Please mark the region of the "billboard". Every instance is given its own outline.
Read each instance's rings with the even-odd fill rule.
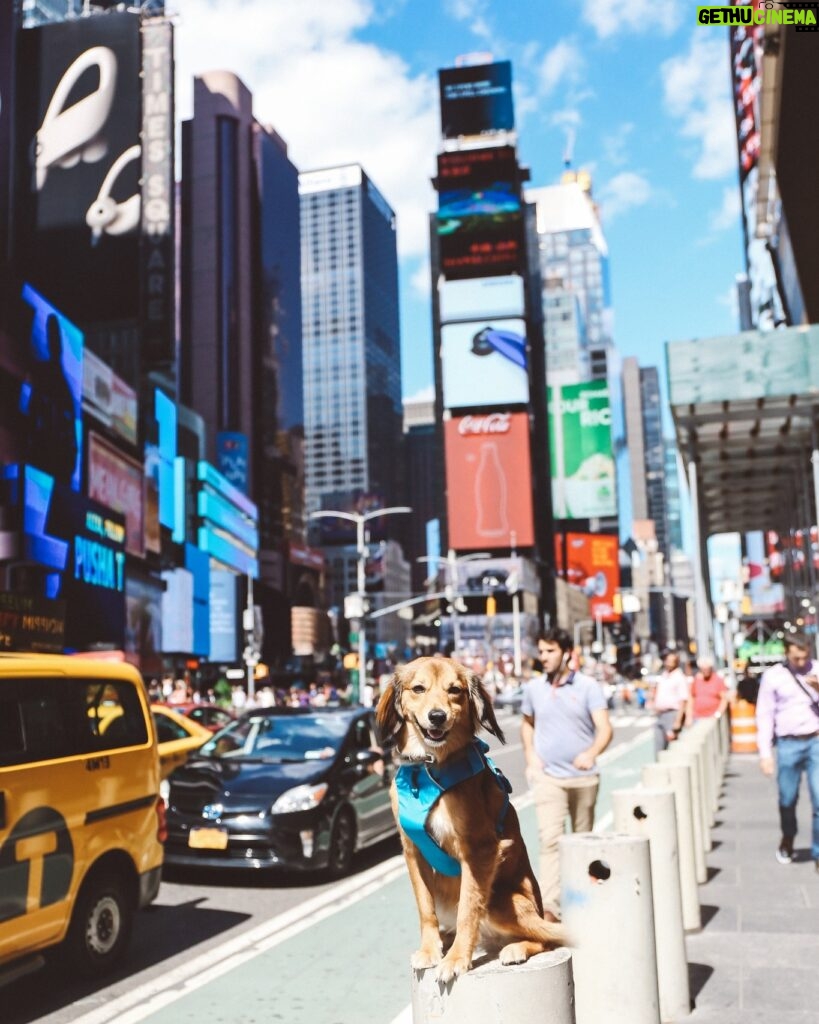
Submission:
[[[222,431],[217,433],[216,444],[216,465],[220,473],[234,486],[246,494],[248,487],[248,436],[239,432]]]
[[[82,404],[84,336],[80,330],[32,287],[26,283],[23,287],[22,297],[26,318],[23,334],[28,340],[28,368],[19,390],[20,433],[25,439],[21,460],[41,470],[55,480],[78,491],[80,485],[82,438]]]
[[[438,221],[439,250],[441,270],[447,279],[482,277],[494,274],[510,274],[520,270],[523,254],[524,230],[522,212],[512,213],[488,214],[483,213],[467,214]]]
[[[555,537],[558,575],[563,577],[570,585],[579,588],[589,599],[590,612],[593,618],[606,622],[618,621],[620,617],[614,610],[614,595],[620,586],[619,541],[617,536],[598,534],[567,533],[565,537],[566,547],[565,562],[563,558],[561,535]]]
[[[519,170],[515,146],[494,146],[480,149],[460,150],[442,153],[437,156],[437,174],[436,187],[442,191],[458,188],[468,188],[472,189],[488,185],[495,181],[511,182],[519,180]]]
[[[534,544],[532,490],[528,415],[524,413],[492,413],[482,415],[454,417],[444,423],[449,543],[456,551],[515,546],[525,547]]]
[[[440,96],[441,130],[444,138],[453,138],[514,130],[514,108],[512,92],[512,73],[510,60],[495,63],[443,69],[438,71]]]
[[[20,519],[23,559],[40,567],[48,573],[45,597],[65,599],[65,646],[80,650],[99,645],[123,648],[125,617],[124,585],[125,579],[125,525],[122,517],[83,495],[76,493],[33,466],[7,466],[2,474]]]
[[[616,475],[611,432],[612,419],[607,381],[601,381],[548,388],[549,432],[552,484],[553,514],[556,519],[575,519],[617,515]]]
[[[530,559],[516,557],[512,558],[478,559],[457,562],[457,587],[459,592],[466,596],[525,592],[540,596],[541,588],[535,562]]]
[[[140,215],[140,20],[138,14],[110,13],[103,16],[49,24],[19,32],[17,78],[15,238],[18,258],[26,276],[74,319],[87,322],[136,318],[139,306],[138,246]]]
[[[521,200],[518,187],[514,182],[497,181],[480,188],[464,187],[438,191],[438,234],[446,234],[446,226],[452,218],[460,218],[476,215],[493,215],[518,213],[521,208]]]
[[[30,651],[48,653],[62,653],[64,645],[65,621],[65,602],[13,592],[0,592],[0,651]]]
[[[763,25],[751,24],[747,25],[737,24],[729,28],[733,91],[738,137],[740,164],[740,176],[742,180],[758,162],[761,138],[760,102],[763,47],[765,30]],[[747,0],[739,0],[736,6],[747,6]]]
[[[175,357],[174,194],[174,74],[172,22],[163,18],[145,18],[142,24],[142,145],[141,156],[143,200],[140,214],[141,238],[140,258],[142,347],[143,357],[148,365],[171,364]]]
[[[439,287],[439,313],[441,323],[460,320],[475,320],[483,318],[512,318],[523,317],[525,313],[525,302],[522,276],[515,274],[448,281],[442,281]]]
[[[141,558],[145,552],[144,487],[144,470],[142,464],[126,456],[92,431],[89,436],[88,455],[88,496],[108,508],[123,515],[125,520],[125,548],[128,553]]]
[[[161,675],[163,668],[161,638],[161,608],[162,586],[160,581],[148,578],[142,579],[130,574],[126,577],[125,590],[126,618],[124,650],[130,663],[134,664],[145,674]]]
[[[209,628],[210,634],[210,652],[209,657],[212,662],[232,663],[238,661],[238,652],[236,574],[228,571],[218,570],[210,570]]]
[[[136,392],[123,381],[112,369],[90,350],[85,350],[83,361],[83,372],[82,395],[84,408],[122,439],[135,446],[137,442],[137,425],[138,405]]]
[[[526,404],[529,398],[527,359],[526,324],[521,318],[512,320],[480,321],[444,325],[441,329],[441,352],[444,406],[448,408]]]

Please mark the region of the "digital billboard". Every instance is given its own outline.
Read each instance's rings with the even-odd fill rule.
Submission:
[[[522,404],[528,403],[529,393],[525,320],[514,319],[446,324],[441,329],[441,352],[444,407],[450,408]]]
[[[88,496],[110,509],[123,515],[125,520],[125,548],[128,553],[141,558],[145,552],[144,495],[144,470],[142,464],[126,456],[94,432],[89,434],[88,456]]]
[[[216,444],[216,464],[219,471],[229,482],[243,492],[247,494],[249,465],[248,456],[248,435],[238,432],[221,431],[217,433]]]
[[[125,12],[48,24],[20,32],[17,68],[17,145],[15,235],[18,258],[27,278],[71,317],[82,322],[135,318],[139,308],[138,240],[140,219],[141,121],[140,15]]]
[[[514,130],[514,108],[512,92],[512,72],[510,60],[496,63],[466,66],[439,70],[441,128],[444,139]]]
[[[517,186],[512,182],[497,181],[480,188],[456,188],[438,192],[438,234],[446,233],[447,224],[454,218],[461,218],[473,215],[492,215],[518,213],[521,208],[521,200]]]
[[[237,577],[235,573],[221,570],[211,570],[210,577],[209,624],[210,640],[210,652],[209,657],[212,662],[232,663],[238,660],[237,601],[236,585]]]
[[[612,443],[611,427],[612,421],[607,381],[601,381],[548,388],[549,432],[552,484],[553,514],[556,519],[582,519],[617,515],[617,499],[615,465]]]
[[[439,315],[441,323],[457,320],[477,320],[483,318],[504,318],[523,317],[525,313],[523,278],[518,275],[503,275],[450,281],[442,281],[439,287]]]
[[[161,611],[162,585],[159,579],[139,578],[130,573],[126,576],[125,591],[126,617],[124,650],[130,663],[134,664],[145,674],[161,675],[163,669],[162,660],[161,629]]]
[[[620,617],[614,609],[614,595],[620,586],[619,541],[617,536],[601,534],[567,533],[565,537],[566,549],[565,563],[563,559],[561,535],[556,535],[557,563],[558,572],[570,585],[579,588],[589,599],[590,612],[593,618],[606,622],[617,621]]]
[[[65,647],[83,650],[100,644],[122,649],[124,639],[125,609],[125,527],[123,517],[60,483],[34,466],[16,466],[5,467],[2,475],[9,482],[13,503],[19,511],[22,537],[22,557],[48,573],[45,597],[65,599]]]
[[[84,407],[97,419],[124,440],[136,447],[137,441],[137,425],[138,405],[136,392],[121,379],[111,368],[92,352],[86,349],[84,353],[82,394]]]
[[[763,25],[746,25],[738,24],[729,28],[732,70],[733,94],[738,135],[740,162],[740,175],[743,179],[757,163],[760,151],[761,127],[760,115],[761,73],[765,30]],[[738,0],[736,6],[747,6],[747,0]]]
[[[29,651],[48,653],[62,653],[64,645],[65,623],[65,602],[14,592],[0,592],[0,650]]]
[[[438,221],[439,250],[441,270],[447,279],[453,279],[488,276],[494,274],[510,274],[520,269],[524,249],[523,245],[524,233],[522,213],[491,214],[469,214]]]
[[[509,182],[518,182],[520,175],[515,146],[493,146],[480,149],[469,149],[440,153],[437,158],[437,174],[436,187],[441,191],[463,188],[475,189],[498,181]]]
[[[532,490],[528,414],[522,413],[492,413],[451,418],[444,423],[449,543],[456,550],[530,546],[534,543]]]
[[[25,439],[25,452],[20,454],[23,460],[46,473],[55,480],[78,491],[80,485],[82,438],[82,406],[84,335],[78,328],[32,287],[27,284],[23,286],[22,297],[26,320],[22,332],[28,339],[28,369],[20,387],[18,403],[21,433]]]
[[[174,89],[173,26],[170,20],[151,16],[142,21],[142,141],[141,158],[143,201],[140,213],[141,241],[140,257],[142,352],[148,365],[169,364],[175,359],[174,182]]]

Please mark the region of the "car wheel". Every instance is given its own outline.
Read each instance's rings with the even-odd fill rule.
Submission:
[[[349,871],[355,850],[355,840],[356,832],[354,816],[347,808],[338,814],[334,823],[331,835],[328,857],[328,873],[331,878],[338,878],[344,875]]]
[[[129,942],[133,921],[133,906],[121,876],[112,872],[100,872],[87,877],[77,898],[68,933],[63,947],[66,959],[77,973],[85,977],[91,977],[114,968],[122,958]]]

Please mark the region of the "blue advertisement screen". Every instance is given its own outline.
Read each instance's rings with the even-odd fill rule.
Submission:
[[[23,288],[22,299],[30,318],[26,325],[29,341],[29,366],[20,388],[19,411],[22,416],[26,448],[24,461],[48,474],[56,481],[78,491],[80,486],[82,439],[82,421],[81,417],[84,333],[64,316],[46,299],[27,283]]]

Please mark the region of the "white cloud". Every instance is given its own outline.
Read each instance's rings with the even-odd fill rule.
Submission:
[[[429,179],[434,173],[439,131],[436,83],[433,76],[412,76],[400,57],[356,38],[356,34],[374,19],[374,6],[367,0],[303,0],[297,5],[285,0],[179,0],[180,15],[176,34],[178,97],[181,117],[192,113],[192,75],[215,69],[233,70],[254,93],[254,114],[260,122],[272,124],[288,143],[291,158],[301,170],[346,163],[360,162],[397,214],[400,255],[425,255],[428,247],[427,211],[434,207],[434,195]]]
[[[593,27],[599,38],[608,38],[625,31],[636,32],[647,32],[656,31],[666,35],[673,33],[682,21],[683,7],[679,0],[616,0],[582,0],[582,15],[584,20]]]
[[[715,302],[718,307],[729,311],[732,324],[738,324],[740,319],[739,312],[739,305],[737,288],[734,283],[727,289],[715,297]]]
[[[597,194],[600,207],[604,220],[608,223],[629,210],[645,205],[656,198],[655,193],[647,179],[641,175],[634,172],[622,172],[604,184]]]
[[[710,220],[710,228],[712,232],[720,232],[737,227],[740,223],[742,210],[741,205],[741,198],[738,186],[728,186],[723,189],[722,203],[719,209],[711,213]]]
[[[541,92],[546,95],[551,94],[560,84],[576,82],[584,65],[584,60],[577,46],[569,40],[561,40],[546,53],[541,63],[539,73],[539,83]]]
[[[701,179],[719,179],[737,171],[736,130],[730,92],[730,79],[727,68],[726,43],[721,34],[694,33],[688,52],[666,61],[661,67],[665,106],[671,117],[677,121],[682,136],[693,141],[694,177]]]

